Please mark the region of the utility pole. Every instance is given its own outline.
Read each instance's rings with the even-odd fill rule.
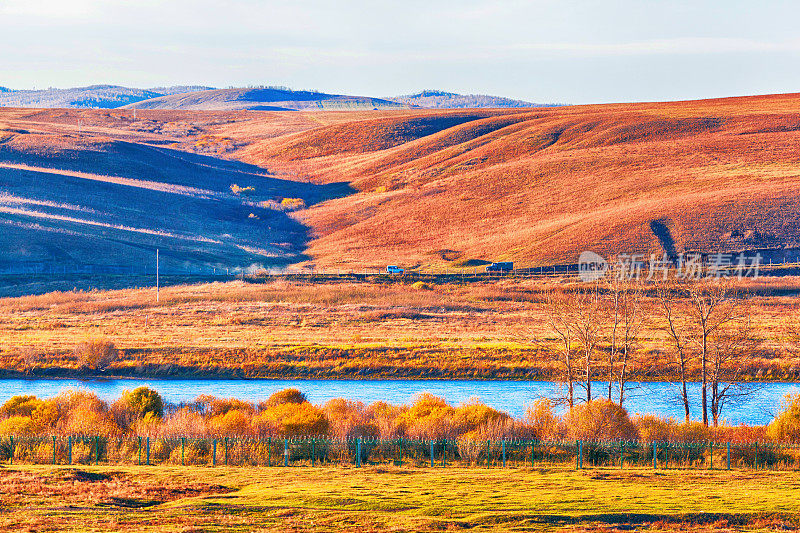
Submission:
[[[156,301],[159,302],[159,294],[160,290],[159,281],[160,268],[159,261],[159,250],[157,247],[156,260],[156,289],[157,287]]]

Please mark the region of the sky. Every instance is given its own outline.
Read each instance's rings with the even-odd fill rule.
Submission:
[[[674,100],[800,91],[800,1],[567,0],[407,0],[403,2],[383,0],[215,0],[0,0],[0,85],[17,89],[81,86],[102,83],[141,87],[190,84],[216,86],[278,85],[337,93],[377,96],[408,94],[424,89],[439,89],[462,93],[499,95],[541,103],[588,103]]]

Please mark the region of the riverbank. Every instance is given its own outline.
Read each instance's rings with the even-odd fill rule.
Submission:
[[[544,304],[549,290],[568,290],[572,285],[562,281],[511,280],[466,284],[448,283],[418,286],[401,282],[324,284],[283,280],[255,284],[239,281],[162,288],[158,302],[152,289],[55,293],[0,300],[0,377],[133,377],[191,379],[203,378],[342,379],[487,379],[560,380],[563,372],[558,339],[548,322],[553,311]],[[744,281],[745,298],[757,345],[746,355],[737,374],[744,381],[800,381],[800,342],[786,330],[796,321],[796,298],[787,294],[800,292],[800,279],[787,277]],[[658,301],[646,293],[640,305],[642,323],[628,369],[628,379],[643,381],[675,380],[679,376],[669,341],[659,317]],[[101,368],[87,366],[76,349],[84,341],[102,338],[116,345],[118,356]],[[700,379],[700,362],[690,358],[686,369],[688,379]],[[597,356],[601,364],[605,347],[600,343]]]

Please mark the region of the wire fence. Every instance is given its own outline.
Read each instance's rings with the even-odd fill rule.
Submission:
[[[218,438],[175,437],[171,438],[78,436],[25,437],[0,436],[0,461],[9,464],[91,465],[95,464],[140,465],[311,467],[327,465],[384,465],[420,467],[472,467],[477,468],[573,466],[578,469],[601,467],[670,469],[800,469],[800,446],[788,444],[699,442],[695,443],[618,441],[461,440],[380,439],[374,438],[333,439],[323,437],[281,438],[222,437]]]

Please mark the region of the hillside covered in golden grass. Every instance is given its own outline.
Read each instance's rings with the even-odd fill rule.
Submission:
[[[344,264],[400,262],[410,265],[467,264],[471,260],[514,260],[521,266],[575,262],[579,253],[587,248],[602,253],[682,251],[735,251],[765,248],[792,255],[800,239],[797,203],[800,174],[800,94],[653,104],[607,105],[482,112],[411,113],[334,125],[254,143],[238,152],[243,160],[273,167],[300,168],[320,183],[348,181],[359,193],[314,206],[302,218],[316,233],[309,254],[321,264]]]
[[[472,266],[495,260],[513,260],[519,267],[574,263],[583,249],[604,253],[762,250],[766,257],[797,257],[800,171],[800,94],[789,94],[686,102],[602,105],[525,109],[334,111],[223,111],[0,109],[0,215],[5,237],[1,243],[7,262],[105,262],[138,263],[158,246],[177,268],[199,264],[208,267],[283,267],[299,264],[356,269],[394,264],[419,268]],[[30,243],[23,251],[13,244]]]

